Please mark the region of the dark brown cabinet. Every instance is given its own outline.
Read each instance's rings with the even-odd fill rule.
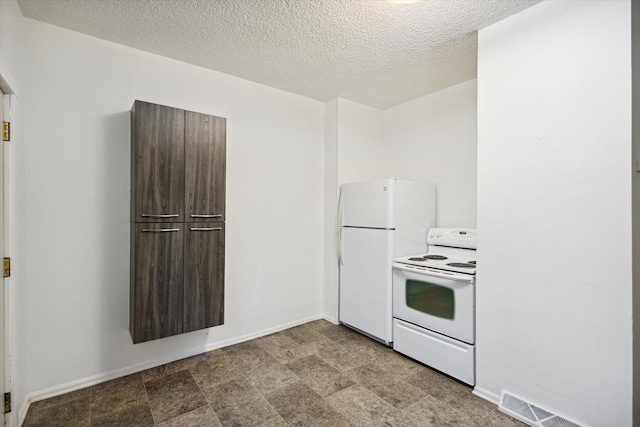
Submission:
[[[224,296],[224,247],[225,237],[223,223],[190,223],[185,230],[185,252],[189,256],[185,258],[184,269],[184,295],[183,332],[188,332],[211,326],[221,325],[224,320],[224,305],[211,306],[210,301],[222,301]],[[218,254],[218,256],[211,256],[211,254]]]
[[[184,290],[182,285],[184,272],[184,223],[178,223],[139,223],[132,225],[132,275],[131,300],[131,332],[134,342],[147,341],[182,333],[183,323]]]
[[[226,146],[226,119],[187,111],[186,115],[185,138],[185,208],[187,221],[224,221],[225,202]],[[208,183],[207,187],[201,184]]]
[[[137,101],[132,110],[132,173],[131,177],[132,195],[132,209],[131,220],[135,222],[156,222],[160,221],[175,222],[184,221],[185,148],[184,141],[185,131],[185,115],[183,110]]]
[[[131,276],[130,330],[134,343],[142,342],[219,325],[224,323],[224,291],[226,119],[140,101],[136,101],[132,110],[131,169]]]

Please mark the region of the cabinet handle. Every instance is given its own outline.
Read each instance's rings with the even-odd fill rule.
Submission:
[[[222,215],[220,214],[216,215],[208,214],[190,214],[191,218],[213,218],[222,217]]]
[[[166,228],[164,229],[142,229],[142,232],[176,232],[181,230],[178,228]]]
[[[223,229],[220,227],[213,227],[209,228],[199,227],[194,227],[189,229],[192,231],[218,231]]]
[[[160,218],[166,218],[175,217],[179,217],[179,214],[141,214],[141,217]]]

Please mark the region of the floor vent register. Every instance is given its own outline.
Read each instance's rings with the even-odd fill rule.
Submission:
[[[583,425],[572,421],[534,405],[503,390],[501,396],[499,407],[500,411],[513,417],[533,427],[587,427]]]

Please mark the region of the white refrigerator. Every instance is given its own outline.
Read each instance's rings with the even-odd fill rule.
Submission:
[[[339,292],[339,318],[340,322],[388,345],[393,341],[392,314],[392,258],[427,252],[427,230],[435,226],[436,190],[433,184],[399,180],[394,178],[369,181],[341,185],[338,212],[338,247],[340,267]]]

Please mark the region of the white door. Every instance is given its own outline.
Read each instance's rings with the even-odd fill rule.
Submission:
[[[388,343],[392,342],[392,272],[391,263],[393,251],[394,230],[385,230],[354,228],[342,228],[343,263],[340,267],[340,293],[339,316],[341,322],[360,330],[373,337]]]
[[[339,209],[341,218],[339,218],[339,226],[364,227],[370,228],[391,229],[395,228],[395,214],[394,210],[395,192],[395,179],[382,179],[370,181],[354,183],[349,183],[341,185],[340,205]]]

